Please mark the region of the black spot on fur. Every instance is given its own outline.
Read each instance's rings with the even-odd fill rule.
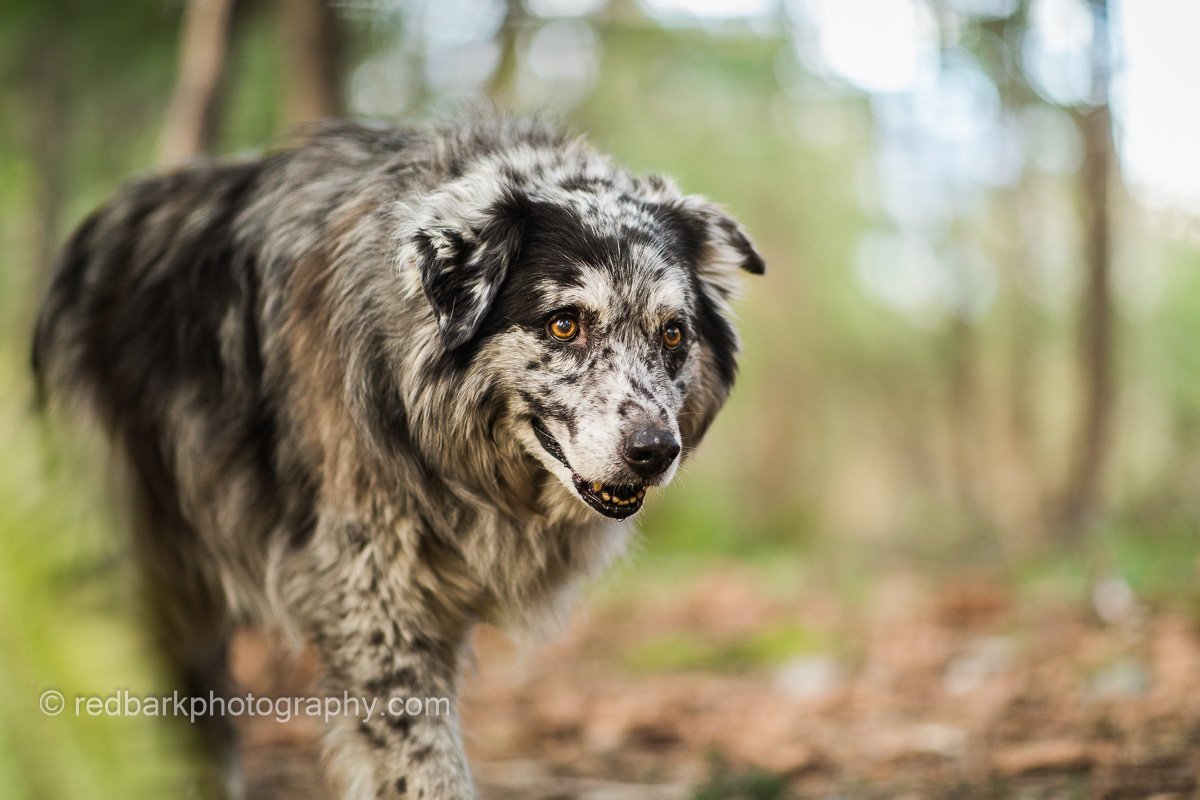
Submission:
[[[561,188],[567,191],[600,192],[611,190],[614,184],[610,178],[603,176],[594,176],[576,175],[563,179],[559,184]]]
[[[401,776],[396,782],[395,785],[397,793],[403,795],[407,794],[407,790],[408,790],[406,777]]]
[[[519,187],[526,185],[528,181],[526,175],[514,169],[511,165],[505,164],[500,169],[500,173],[509,184]]]
[[[676,378],[687,359],[688,353],[690,350],[690,341],[685,341],[684,345],[674,350],[661,349],[663,361],[667,369],[668,374],[672,379]]]
[[[410,689],[416,685],[416,672],[410,667],[403,667],[376,677],[365,684],[367,690],[375,694],[384,694],[396,689]]]
[[[317,493],[313,487],[312,477],[297,467],[291,471],[297,477],[301,490],[293,499],[290,507],[285,511],[283,528],[288,534],[288,546],[293,549],[302,548],[310,542],[316,530],[317,521],[316,517],[315,500]]]
[[[717,307],[715,301],[704,291],[699,291],[697,313],[695,322],[698,335],[705,341],[707,351],[712,355],[719,380],[726,385],[732,385],[736,374],[736,338],[731,322]]]
[[[426,654],[436,653],[439,649],[431,638],[427,636],[419,634],[412,634],[407,641],[408,645],[415,653]]]
[[[359,552],[366,548],[370,541],[361,525],[345,525],[342,530],[345,545],[350,551]]]
[[[518,395],[535,417],[563,422],[572,432],[572,436],[576,435],[573,429],[576,423],[576,412],[574,408],[558,403],[549,402],[522,390]]]
[[[416,448],[413,442],[405,409],[395,377],[395,371],[387,355],[388,348],[380,334],[371,336],[360,366],[362,371],[360,384],[365,390],[351,396],[352,409],[380,451],[385,454],[416,453]]]
[[[365,722],[360,722],[358,728],[360,733],[370,744],[373,748],[381,750],[387,748],[388,744],[387,740],[373,729],[370,725]]]
[[[657,399],[653,391],[639,382],[633,382],[632,388],[635,394],[651,403],[656,403]]]
[[[652,191],[661,193],[666,191],[668,187],[667,181],[662,176],[651,174],[642,179],[645,183]]]

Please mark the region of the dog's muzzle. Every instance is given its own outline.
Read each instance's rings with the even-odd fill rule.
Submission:
[[[531,423],[535,435],[544,450],[569,470],[576,490],[587,505],[608,518],[626,519],[640,510],[646,494],[646,484],[614,484],[585,480],[574,469],[565,456],[561,446],[540,420],[535,418]],[[639,429],[628,436],[622,444],[622,457],[631,470],[641,477],[652,478],[665,472],[679,452],[679,446],[672,434]]]

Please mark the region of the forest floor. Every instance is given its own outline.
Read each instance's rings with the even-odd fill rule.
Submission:
[[[781,800],[785,798],[1194,798],[1200,796],[1200,627],[1193,615],[1141,605],[1119,581],[1098,584],[1086,602],[1025,596],[981,575],[925,582],[901,576],[877,581],[866,599],[850,605],[825,592],[779,594],[740,566],[724,566],[687,581],[584,602],[565,631],[539,646],[518,647],[493,630],[479,632],[476,663],[466,676],[461,714],[471,760],[484,800]],[[244,731],[251,797],[320,797],[312,724],[299,719],[287,725],[259,721]],[[237,669],[248,685],[268,692],[292,679],[264,666],[261,644],[250,638],[241,643]]]

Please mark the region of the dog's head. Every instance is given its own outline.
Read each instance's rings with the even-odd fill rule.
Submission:
[[[762,274],[765,266],[738,224],[705,200],[682,195],[664,178],[633,178],[585,149],[568,158],[558,151],[539,160],[536,153],[486,162],[425,200],[422,218],[402,246],[415,263],[444,348],[467,370],[485,377],[505,403],[502,424],[527,453],[596,512],[618,520],[639,511],[648,487],[667,484],[704,433],[732,387],[738,343],[728,309],[741,271]]]

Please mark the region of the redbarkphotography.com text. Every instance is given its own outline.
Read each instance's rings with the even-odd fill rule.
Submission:
[[[448,717],[452,713],[450,701],[445,697],[364,697],[344,693],[340,696],[293,696],[277,697],[248,694],[226,697],[211,692],[206,696],[193,696],[176,691],[163,695],[140,695],[123,688],[106,695],[67,695],[57,689],[46,689],[39,697],[39,709],[47,716],[68,715],[78,717],[118,716],[171,717],[185,718],[192,722],[207,717],[264,717],[283,723],[299,717],[318,719],[326,723],[341,717],[352,717],[364,722],[374,718],[431,716]]]

